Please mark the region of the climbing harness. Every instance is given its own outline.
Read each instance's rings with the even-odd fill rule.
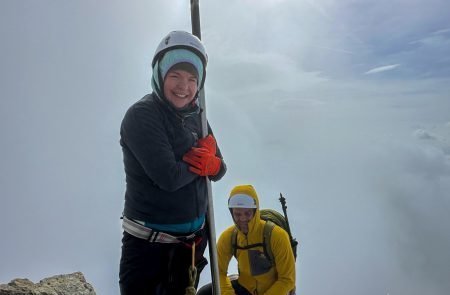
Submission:
[[[157,243],[184,243],[188,241],[194,240],[202,230],[204,226],[204,223],[200,229],[187,236],[174,236],[164,232],[157,231],[140,224],[137,222],[124,216],[123,215],[123,220],[122,227],[126,232],[138,238],[146,240],[152,243],[156,242]]]
[[[146,227],[138,222],[137,222],[124,216],[122,217],[123,221],[122,226],[125,231],[135,237],[146,240],[152,243],[162,243],[181,244],[191,249],[192,256],[191,260],[192,260],[191,264],[188,270],[189,279],[189,283],[185,290],[185,295],[196,295],[196,290],[195,286],[197,279],[197,269],[195,265],[195,249],[196,245],[200,244],[202,237],[198,234],[200,234],[204,227],[205,223],[203,223],[200,229],[189,235],[185,236],[174,236],[167,233],[154,230],[150,228]]]

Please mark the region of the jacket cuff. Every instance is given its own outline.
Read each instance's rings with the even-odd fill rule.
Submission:
[[[209,178],[210,180],[215,182],[221,179],[225,174],[227,170],[227,169],[226,165],[223,159],[221,159],[221,167],[219,171],[216,175],[212,176],[209,176]]]

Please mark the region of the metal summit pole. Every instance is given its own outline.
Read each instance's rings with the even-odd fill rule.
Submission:
[[[218,265],[216,246],[216,240],[215,225],[212,192],[211,181],[206,176],[208,199],[207,220],[209,249],[213,292],[214,295],[220,295],[220,290]],[[191,8],[191,12],[192,34],[201,39],[199,4],[199,0],[190,0]],[[204,88],[200,92],[198,97],[200,106],[202,110],[201,114],[202,130],[202,137],[204,137],[208,134]]]

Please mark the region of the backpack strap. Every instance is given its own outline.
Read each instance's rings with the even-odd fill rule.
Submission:
[[[265,255],[267,256],[273,267],[275,265],[275,261],[271,246],[271,235],[273,230],[276,224],[269,220],[267,220],[263,230],[263,247]]]
[[[231,239],[231,243],[233,255],[236,259],[237,245],[237,229],[238,228],[234,227],[232,232]]]
[[[246,250],[257,247],[263,247],[265,253],[267,256],[265,249],[264,240],[263,243],[258,243],[252,244],[245,246],[239,246],[237,243],[237,230],[238,229],[234,228],[231,237],[231,243],[233,255],[236,259],[237,251],[237,249],[242,250]]]
[[[231,243],[233,255],[236,259],[237,249],[246,250],[257,247],[262,246],[264,253],[273,266],[275,265],[275,261],[273,253],[271,247],[271,236],[273,229],[276,224],[269,220],[264,224],[263,235],[263,242],[249,245],[242,247],[237,244],[237,230],[238,229],[234,228],[231,236]]]

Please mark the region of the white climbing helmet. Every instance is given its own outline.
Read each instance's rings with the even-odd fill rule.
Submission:
[[[256,200],[249,196],[245,194],[235,194],[230,197],[228,202],[228,206],[230,209],[233,208],[257,208],[256,201]]]
[[[166,36],[162,39],[155,52],[152,63],[152,68],[159,59],[164,55],[164,53],[171,49],[182,48],[190,50],[197,54],[201,59],[203,63],[204,68],[206,68],[207,61],[208,59],[205,48],[200,39],[190,33],[183,31],[172,31]]]

